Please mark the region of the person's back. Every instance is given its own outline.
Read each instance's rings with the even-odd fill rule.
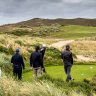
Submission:
[[[25,67],[24,63],[23,58],[19,53],[19,48],[16,49],[16,54],[12,56],[11,61],[12,64],[13,62],[13,74],[16,78],[18,75],[18,79],[20,79],[21,81],[22,77],[22,68],[25,69]]]
[[[73,64],[73,60],[72,53],[70,50],[70,46],[68,45],[66,45],[66,50],[61,53],[61,58],[63,59],[64,65],[64,69],[67,76],[66,81],[72,80],[71,73],[70,75],[71,68]]]
[[[62,52],[62,56],[61,54],[65,67],[67,65],[72,65],[73,64],[73,60],[72,53],[68,50],[64,50],[66,51]]]
[[[18,54],[16,54],[12,56],[11,63],[13,63],[13,68],[20,68],[21,70],[23,62],[22,61],[22,56]]]
[[[32,62],[32,65],[35,69],[37,67],[41,67],[41,63],[42,59],[40,58],[42,58],[42,54],[40,52],[36,52],[36,51],[31,54],[30,62]]]
[[[30,66],[34,68],[33,69],[34,76],[40,77],[42,72],[41,72],[42,58],[42,54],[39,52],[40,48],[39,46],[35,46],[35,51],[33,52],[32,53],[30,57]]]

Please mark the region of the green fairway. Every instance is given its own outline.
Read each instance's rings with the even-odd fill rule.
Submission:
[[[71,75],[72,73],[72,77],[76,80],[74,81],[81,81],[86,78],[92,78],[95,74],[96,76],[96,65],[74,65],[72,68]],[[64,71],[64,67],[62,66],[49,66],[51,67],[46,67],[47,75],[48,73],[51,77],[55,78],[59,78],[65,80],[66,78],[66,76]],[[24,73],[23,75],[23,79],[26,80],[31,80],[33,78],[33,74],[31,70],[29,71]]]
[[[61,27],[59,32],[53,33],[50,34],[51,37],[61,38],[68,39],[75,39],[87,37],[92,37],[96,36],[96,27],[80,26],[74,25],[69,25],[71,26],[67,26]]]

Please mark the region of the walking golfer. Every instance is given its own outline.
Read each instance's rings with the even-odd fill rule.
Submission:
[[[22,78],[22,68],[25,69],[25,67],[24,63],[23,58],[19,53],[20,49],[19,51],[19,48],[16,48],[16,54],[12,56],[11,61],[12,64],[13,62],[13,74],[15,77],[15,79],[18,75],[18,79],[21,80]]]
[[[71,79],[72,81],[71,73],[70,75],[72,64],[73,66],[73,61],[72,52],[70,50],[70,46],[68,45],[66,45],[66,50],[61,53],[61,58],[63,59],[64,65],[64,69],[67,76],[66,80],[68,83]]]
[[[39,52],[40,48],[39,46],[35,46],[35,51],[31,53],[30,60],[30,65],[33,69],[34,76],[41,77],[41,73],[42,73],[41,69],[42,59],[42,54]]]

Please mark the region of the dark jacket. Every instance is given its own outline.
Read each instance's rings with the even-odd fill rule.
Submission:
[[[44,57],[44,53],[45,55],[46,48],[42,47],[44,48],[41,48],[40,52],[42,55],[42,60]]]
[[[23,59],[21,55],[16,53],[16,54],[12,56],[11,61],[12,64],[13,62],[13,67],[14,69],[18,69],[22,70],[22,67],[24,70],[25,66]]]
[[[73,61],[72,52],[71,52],[67,50],[65,50],[65,51],[61,53],[61,57],[63,60],[65,66],[70,65],[74,64],[73,63]]]
[[[30,66],[34,68],[39,67],[41,67],[42,61],[42,54],[40,52],[36,52],[36,51],[32,53],[30,57]]]

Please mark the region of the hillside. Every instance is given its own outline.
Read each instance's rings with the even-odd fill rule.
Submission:
[[[88,19],[82,18],[68,19],[64,19],[60,18],[56,19],[47,19],[36,18],[29,20],[20,22],[15,24],[11,24],[5,25],[3,26],[7,26],[20,27],[28,27],[28,28],[32,27],[36,26],[34,27],[39,26],[48,26],[54,24],[67,25],[75,25],[88,26],[96,26],[96,19]]]
[[[95,36],[96,24],[96,19],[86,19],[82,18],[70,19],[45,19],[36,18],[29,20],[20,22],[13,24],[9,24],[1,26],[0,27],[0,33],[5,33],[3,34],[7,33],[9,34],[11,33],[18,36],[24,35],[37,36],[46,36],[50,37],[51,35],[52,39],[54,37],[62,38],[66,38],[70,36],[69,35],[74,38],[83,37]],[[74,34],[75,31],[75,36]],[[83,33],[85,34],[82,34]]]
[[[27,26],[31,27],[32,26],[36,26],[49,25],[55,24],[66,25],[75,25],[88,26],[96,26],[96,19],[85,19],[81,18],[71,19],[61,19],[63,18],[59,19],[44,19],[37,18],[33,19],[26,21],[15,24],[18,26]]]

